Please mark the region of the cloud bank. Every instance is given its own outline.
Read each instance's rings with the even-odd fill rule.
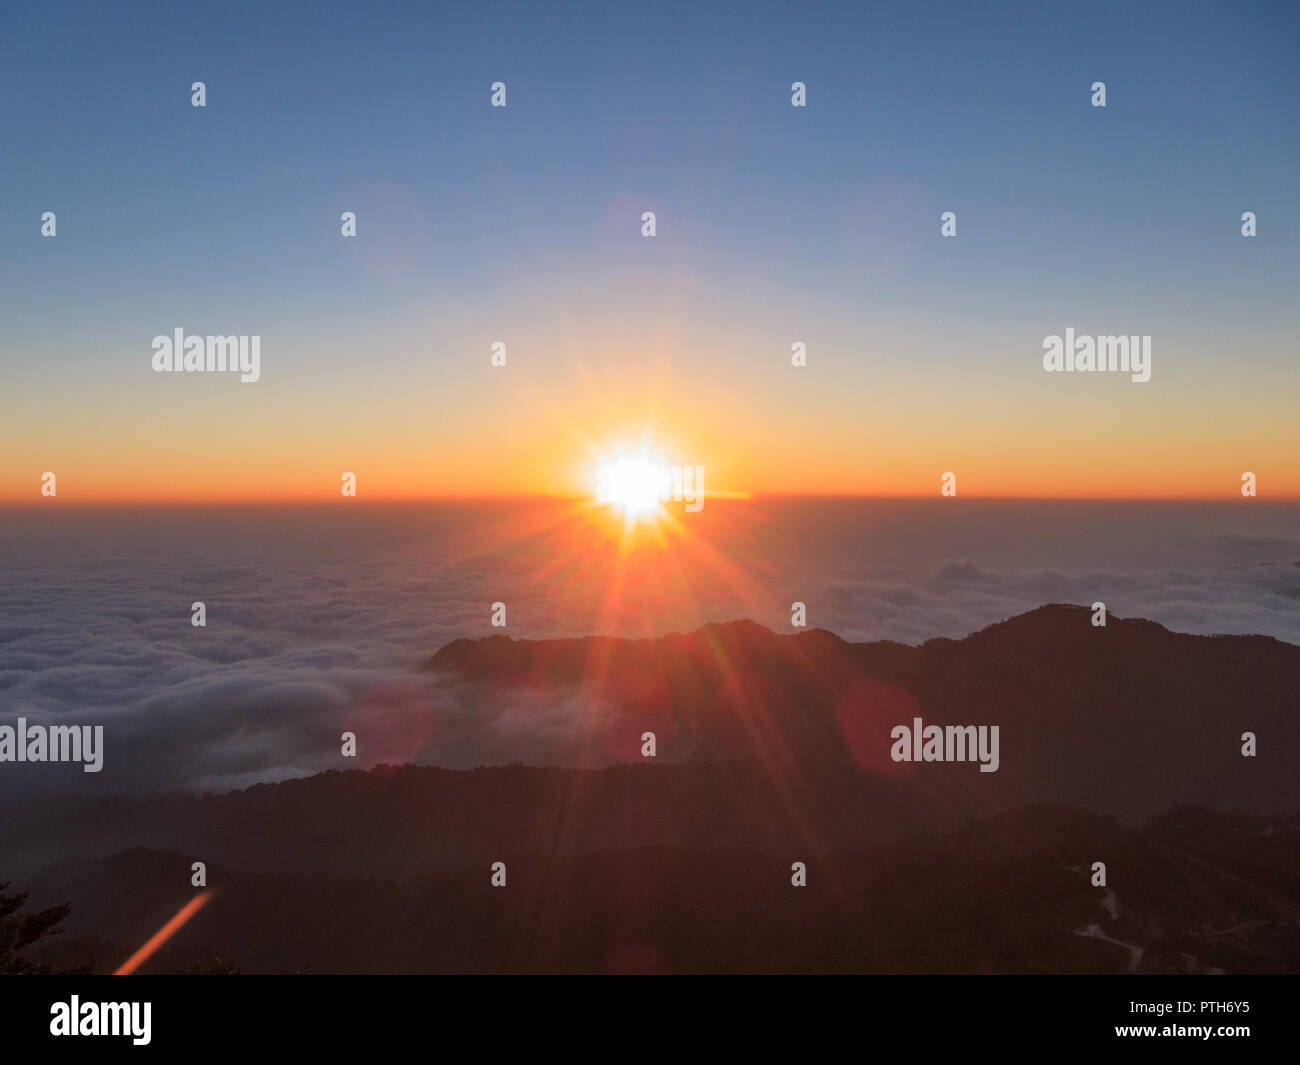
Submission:
[[[38,526],[0,534],[5,557],[0,615],[0,718],[106,726],[105,769],[88,781],[78,766],[0,766],[0,801],[62,791],[224,790],[337,768],[411,761],[461,768],[514,761],[564,765],[601,763],[603,752],[583,744],[581,721],[591,704],[580,691],[559,702],[520,691],[506,699],[417,669],[438,647],[459,637],[490,635],[490,603],[508,602],[511,636],[533,638],[609,633],[644,637],[742,617],[788,632],[792,600],[807,602],[810,623],[855,641],[888,639],[917,643],[937,636],[958,637],[1048,602],[1105,603],[1112,615],[1147,618],[1190,633],[1262,633],[1300,644],[1300,538],[1287,534],[1294,510],[1263,532],[1193,524],[1162,553],[1178,564],[1149,565],[1150,545],[1113,535],[1109,552],[1098,548],[1096,528],[1140,529],[1130,518],[1057,528],[1059,565],[1040,565],[1043,529],[1014,523],[936,534],[931,511],[878,522],[878,543],[863,543],[864,515],[852,509],[809,515],[805,507],[788,515],[781,535],[744,550],[743,580],[696,571],[685,574],[689,596],[656,595],[624,574],[625,597],[610,597],[613,573],[545,574],[555,546],[524,541],[475,554],[460,547],[459,532],[500,513],[395,534],[391,516],[359,534],[335,541],[308,522],[250,520],[186,537],[175,527],[108,528],[88,517],[79,535],[44,536]],[[359,758],[341,760],[338,739],[344,730],[358,734]],[[191,602],[207,604],[207,627],[190,625]]]

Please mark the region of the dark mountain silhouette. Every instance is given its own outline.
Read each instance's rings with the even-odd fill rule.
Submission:
[[[19,806],[0,828],[0,849],[7,867],[29,872],[51,860],[49,840],[58,840],[63,852],[100,857],[130,846],[179,851],[213,864],[241,871],[398,877],[454,870],[491,861],[504,851],[574,855],[613,846],[678,845],[693,848],[750,847],[781,855],[796,846],[815,854],[891,840],[918,826],[958,824],[971,813],[953,806],[940,787],[936,798],[917,788],[911,795],[852,766],[829,766],[796,782],[776,780],[763,766],[735,762],[671,766],[629,765],[593,770],[509,766],[460,771],[410,766],[330,773],[214,796],[171,795],[148,798],[67,799]],[[941,779],[971,767],[936,766]]]
[[[1300,808],[1300,779],[1290,768],[1291,753],[1300,749],[1300,648],[1263,636],[1197,636],[1174,633],[1155,623],[1110,617],[1105,627],[1094,627],[1086,608],[1056,605],[1039,608],[959,640],[937,639],[916,647],[893,643],[851,644],[823,630],[779,636],[749,621],[707,626],[689,635],[642,641],[597,637],[576,640],[518,641],[503,637],[454,641],[435,654],[426,666],[496,686],[560,690],[577,683],[623,710],[612,744],[635,760],[643,730],[655,731],[665,760],[747,758],[797,776],[810,764],[850,763],[887,776],[934,783],[936,766],[892,763],[890,729],[920,716],[926,724],[999,724],[1002,762],[997,773],[960,775],[963,805],[972,813],[1032,801],[1068,803],[1136,820],[1184,801],[1278,813]],[[1249,730],[1258,736],[1258,756],[1243,759],[1241,735]]]
[[[68,935],[44,947],[50,960],[112,969],[188,899],[191,861],[206,861],[215,900],[150,964],[159,970],[212,971],[1297,971],[1300,786],[1287,761],[1299,747],[1300,648],[1262,637],[1178,635],[1150,622],[1116,620],[1094,629],[1084,608],[1051,606],[956,640],[853,645],[821,630],[784,637],[745,621],[652,640],[455,640],[427,664],[506,701],[516,689],[564,698],[591,695],[583,732],[632,763],[597,770],[505,765],[459,772],[415,765],[331,773],[223,794],[52,800],[12,807],[0,828],[7,879],[21,877],[45,906],[71,900]],[[998,725],[1000,769],[982,774],[976,763],[894,763],[890,730],[915,718],[937,725]],[[809,887],[790,886],[790,862],[808,862]],[[489,887],[490,864],[508,862],[509,886]],[[658,758],[640,758],[642,732],[657,733]],[[1107,863],[1108,888],[1090,885],[1091,862]],[[1258,757],[1241,757],[1241,733],[1258,735]]]
[[[214,901],[151,961],[146,971],[465,972],[1300,972],[1300,823],[1182,809],[1139,832],[1108,818],[1060,808],[1030,808],[964,826],[950,833],[916,836],[863,852],[837,852],[808,864],[808,887],[791,886],[789,854],[779,859],[746,848],[699,852],[669,846],[607,849],[572,857],[500,854],[509,871],[506,887],[490,887],[488,866],[411,878],[269,876],[213,872]],[[187,868],[188,856],[136,849],[104,860],[71,859],[52,866],[33,885],[35,893],[74,899],[69,934],[92,930],[117,942],[88,940],[101,971],[111,971],[190,895],[173,872]],[[1090,886],[1091,863],[1107,862],[1108,888]],[[1241,873],[1262,857],[1272,874],[1254,883]],[[1182,839],[1177,847],[1158,837],[1171,830]]]
[[[1149,622],[1111,620],[1106,628],[1093,628],[1083,608],[1045,607],[959,640],[935,640],[923,645],[852,644],[820,631],[782,637],[749,622],[709,626],[689,635],[637,641],[607,638],[549,641],[457,640],[430,662],[510,698],[513,686],[568,696],[578,683],[594,694],[592,708],[615,706],[613,736],[600,737],[634,763],[595,771],[507,766],[463,772],[411,767],[332,773],[219,795],[73,798],[18,805],[0,825],[0,850],[12,879],[68,853],[104,855],[132,845],[174,850],[238,869],[335,875],[367,870],[377,876],[411,876],[480,864],[501,850],[572,854],[613,846],[749,847],[781,855],[797,845],[814,854],[864,847],[1033,803],[1058,803],[1118,816],[1133,824],[1184,802],[1274,815],[1300,810],[1300,776],[1291,771],[1290,755],[1300,748],[1300,648],[1265,637],[1200,637],[1173,633]],[[999,725],[1000,768],[983,774],[975,763],[894,763],[889,730],[918,716],[930,724]],[[659,753],[653,764],[640,757],[641,734],[656,731]],[[1240,735],[1257,733],[1259,756],[1242,758]],[[593,709],[589,733],[600,735],[602,710]]]

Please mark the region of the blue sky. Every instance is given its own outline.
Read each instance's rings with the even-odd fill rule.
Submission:
[[[64,239],[76,241],[86,302],[111,306],[142,282],[183,292],[198,284],[242,299],[293,280],[302,292],[275,292],[275,304],[327,305],[356,290],[349,262],[333,256],[338,208],[351,204],[371,230],[385,204],[362,191],[369,180],[407,185],[427,213],[430,241],[418,263],[427,277],[466,297],[503,289],[540,262],[583,276],[615,251],[587,240],[600,209],[620,193],[658,202],[668,256],[710,270],[798,276],[828,299],[868,297],[825,251],[842,233],[842,207],[879,177],[899,182],[897,226],[957,209],[963,246],[995,242],[999,281],[1051,290],[1073,271],[1109,264],[1124,282],[1157,266],[1170,285],[1222,284],[1196,256],[1238,236],[1232,220],[1248,204],[1275,252],[1231,303],[1266,302],[1293,290],[1297,212],[1300,9],[1292,4],[1124,4],[1038,5],[481,5],[221,5],[195,11],[164,5],[17,4],[5,19],[3,92],[5,292],[8,312],[37,301],[56,266],[27,241],[41,210],[57,209]],[[927,281],[970,291],[962,257],[943,249],[944,260],[922,261]],[[1108,84],[1108,109],[1090,108],[1088,85],[1099,78]],[[487,109],[491,81],[508,83],[509,107]],[[808,82],[810,107],[789,107],[791,81]],[[207,81],[209,107],[189,107],[191,81]]]

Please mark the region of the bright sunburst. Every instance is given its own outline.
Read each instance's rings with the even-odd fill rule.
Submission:
[[[628,524],[647,518],[652,518],[662,513],[663,479],[665,467],[646,456],[620,458],[602,465],[597,472],[596,501],[621,510]]]

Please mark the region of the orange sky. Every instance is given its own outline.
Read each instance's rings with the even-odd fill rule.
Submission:
[[[258,384],[189,375],[124,374],[129,359],[51,391],[48,382],[16,380],[9,417],[0,426],[0,503],[41,502],[41,474],[56,473],[59,502],[276,502],[336,499],[344,471],[356,473],[359,498],[368,500],[533,495],[590,496],[600,462],[643,453],[664,465],[704,466],[706,490],[754,494],[937,496],[941,473],[955,472],[959,497],[1239,499],[1242,472],[1256,473],[1260,499],[1300,499],[1300,431],[1289,393],[1245,372],[1219,382],[1170,371],[1147,384],[1026,371],[1018,358],[1003,368],[978,360],[936,379],[916,359],[791,367],[784,352],[693,357],[668,342],[628,338],[634,356],[596,358],[581,337],[571,353],[490,367],[485,348],[443,372],[431,363],[330,368],[327,372],[266,373]]]

